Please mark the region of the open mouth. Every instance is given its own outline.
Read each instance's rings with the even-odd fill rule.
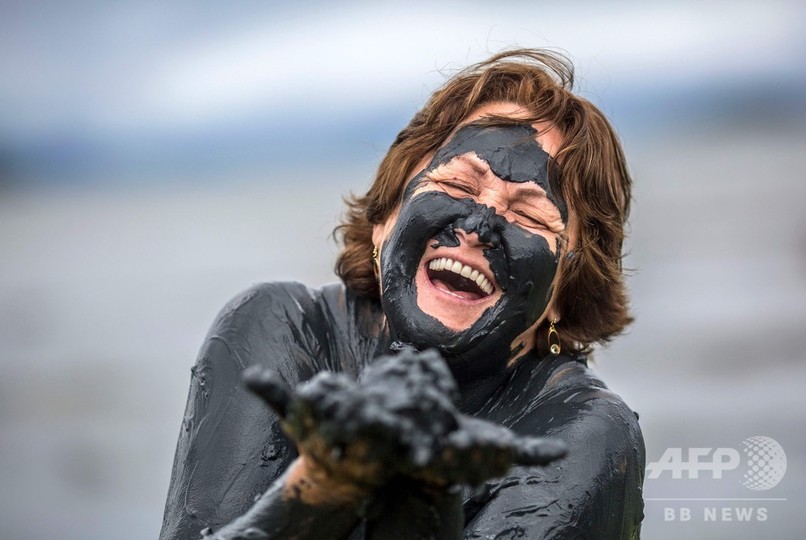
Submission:
[[[481,300],[493,294],[495,288],[489,279],[478,269],[446,257],[432,259],[427,265],[426,272],[428,278],[434,286],[448,293],[466,300]]]

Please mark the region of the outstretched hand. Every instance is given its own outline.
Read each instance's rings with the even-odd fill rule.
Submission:
[[[366,370],[357,383],[344,375],[324,372],[294,389],[289,388],[276,373],[256,365],[243,374],[247,386],[274,409],[282,420],[283,428],[297,445],[301,456],[333,480],[369,489],[383,485],[396,476],[408,477],[436,487],[463,484],[473,485],[503,474],[513,465],[544,465],[565,455],[566,447],[561,441],[518,436],[505,427],[461,414],[456,410],[457,388],[448,368],[436,350],[420,352],[406,350],[397,355],[380,358]]]

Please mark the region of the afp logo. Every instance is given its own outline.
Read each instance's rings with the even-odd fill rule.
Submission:
[[[670,472],[673,479],[683,479],[685,474],[689,479],[699,479],[701,473],[708,474],[714,479],[722,479],[724,472],[734,470],[741,467],[743,474],[742,484],[751,490],[762,491],[775,487],[783,479],[787,466],[786,455],[781,445],[772,438],[764,436],[752,436],[741,442],[742,452],[734,448],[668,448],[658,461],[649,463],[647,467],[648,479],[657,479],[665,472]]]

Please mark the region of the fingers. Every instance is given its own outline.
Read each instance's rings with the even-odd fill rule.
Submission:
[[[514,463],[522,465],[545,465],[553,461],[563,457],[567,454],[567,445],[558,439],[524,437],[517,439],[514,450],[515,454],[513,460]]]
[[[563,457],[567,454],[567,445],[559,439],[518,436],[503,426],[486,421],[470,417],[462,417],[460,433],[453,436],[454,445],[459,441],[463,447],[487,448],[491,455],[498,453],[505,453],[511,455],[512,464],[519,465],[544,465]]]
[[[277,372],[255,365],[246,369],[243,374],[242,378],[247,387],[265,401],[281,418],[285,418],[287,413],[289,404],[292,398],[292,392]]]
[[[450,434],[443,442],[444,446],[439,459],[428,466],[426,480],[435,483],[455,483],[476,485],[491,478],[502,476],[511,466],[543,466],[566,455],[567,447],[563,442],[555,439],[528,437],[520,437],[507,428],[484,420],[463,416],[460,423],[460,429]]]
[[[281,416],[283,429],[298,446],[300,452],[337,474],[363,484],[376,484],[395,474],[412,477],[431,485],[478,484],[490,478],[501,476],[513,465],[536,466],[545,465],[566,455],[568,447],[557,439],[520,437],[504,426],[480,419],[458,414],[449,398],[452,380],[442,381],[440,369],[445,366],[422,355],[402,355],[386,362],[381,358],[360,382],[356,382],[343,374],[322,372],[292,390],[279,374],[260,366],[252,366],[243,373],[245,385]],[[445,367],[444,377],[451,376]]]

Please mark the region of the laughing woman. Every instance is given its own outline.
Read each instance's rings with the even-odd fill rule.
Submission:
[[[630,321],[620,259],[632,187],[620,145],[604,115],[588,102],[572,94],[573,70],[565,59],[541,50],[517,50],[497,55],[456,75],[433,95],[391,145],[367,194],[352,199],[339,231],[344,246],[335,267],[343,283],[313,290],[294,283],[263,284],[244,292],[223,309],[208,336],[194,368],[188,404],[178,444],[161,539],[218,538],[638,538],[642,518],[643,442],[636,415],[588,369],[586,357],[594,345],[618,335]]]

